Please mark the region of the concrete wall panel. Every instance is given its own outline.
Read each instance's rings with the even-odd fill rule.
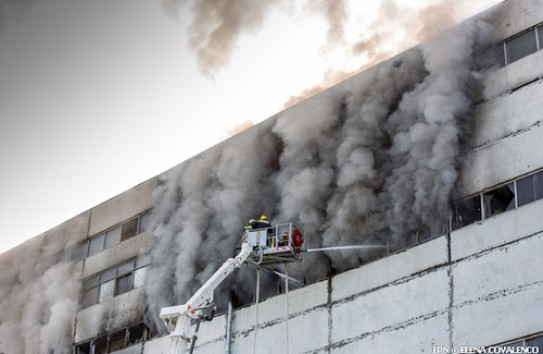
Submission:
[[[527,28],[535,25],[541,22],[541,13],[543,13],[543,3],[539,0],[523,0],[521,1],[504,1],[499,4],[500,13],[496,20],[497,21],[492,21],[499,31],[503,39],[510,37],[522,31]]]
[[[90,236],[94,235],[130,218],[151,208],[153,203],[152,194],[157,182],[157,178],[153,178],[136,186],[113,198],[91,209],[91,213],[89,233]]]
[[[462,174],[459,182],[461,191],[465,195],[481,191],[492,186],[499,184],[539,168],[543,166],[543,133],[543,124],[534,126],[529,130],[508,136],[491,145],[472,151],[462,163]]]
[[[530,284],[543,281],[543,272],[539,271],[543,269],[543,258],[539,256],[543,253],[543,233],[530,238],[488,252],[480,256],[467,259],[453,266],[454,288],[454,304],[460,304],[470,301],[474,301],[480,298],[512,289],[519,289]]]
[[[453,309],[452,319],[454,323],[453,340],[453,345],[491,345],[535,333],[543,330],[543,286],[541,282],[519,289],[513,289],[466,304],[462,307]]]
[[[387,328],[402,327],[409,323],[420,321],[427,317],[432,317],[447,309],[449,302],[449,282],[446,269],[442,269],[430,272],[396,284],[388,286],[346,302],[341,302],[332,306],[332,341],[337,342],[356,337],[366,333],[375,333]]]
[[[328,321],[328,310],[322,308],[317,310],[313,311],[308,314],[296,317],[289,320],[288,325],[288,333],[289,353],[299,353],[312,352],[320,348],[325,347],[328,343],[328,332],[329,328]]]
[[[381,259],[348,272],[343,273],[334,277],[332,281],[332,301],[337,301],[343,298],[381,286],[431,267],[447,262],[447,252],[446,241],[444,237],[440,237],[395,255]]]
[[[102,333],[125,327],[140,320],[145,309],[143,289],[135,289],[135,290],[119,295],[108,301],[80,310],[77,314],[76,322],[75,343],[87,340],[97,336]]]
[[[543,229],[543,220],[540,216],[543,208],[543,200],[540,200],[521,207],[492,217],[483,221],[469,225],[451,233],[451,257],[453,261],[476,254],[489,249],[536,233]]]
[[[448,330],[449,328],[447,314],[442,314],[424,321],[418,322],[402,327],[389,330],[384,330],[343,345],[334,346],[329,353],[336,354],[366,353],[379,354],[421,353],[432,353],[433,346],[449,346]]]
[[[475,133],[472,140],[471,145],[476,147],[490,144],[507,136],[529,128],[535,124],[541,122],[543,118],[539,113],[542,105],[540,99],[543,95],[543,81],[537,81],[520,90],[515,91],[505,96],[498,100],[493,100],[480,105],[476,108]]]
[[[168,352],[171,341],[170,337],[171,336],[167,335],[162,337],[156,338],[145,342],[143,346],[143,354],[171,354]]]

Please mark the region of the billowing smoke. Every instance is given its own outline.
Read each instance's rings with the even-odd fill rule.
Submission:
[[[269,15],[275,10],[296,15],[299,11],[296,2],[288,0],[271,0],[267,1],[247,0],[163,0],[164,7],[169,14],[176,16],[182,7],[188,3],[191,19],[188,28],[188,46],[196,54],[197,62],[200,72],[208,77],[212,77],[221,69],[227,65],[241,35],[254,32],[260,29]],[[327,50],[343,44],[344,40],[344,24],[348,16],[345,0],[330,1],[326,0],[309,1],[307,5],[312,11],[323,16],[327,23],[328,29],[323,49]]]
[[[246,221],[263,213],[271,217],[273,223],[293,222],[304,230],[307,248],[374,243],[390,244],[392,249],[404,247],[414,234],[437,236],[448,211],[450,198],[458,175],[458,161],[463,144],[470,131],[472,90],[478,75],[474,66],[474,51],[487,45],[490,26],[481,20],[472,20],[433,40],[368,70],[237,135],[160,176],[160,182],[155,192],[156,202],[152,213],[155,238],[152,251],[152,261],[145,280],[147,324],[163,331],[158,315],[161,307],[185,302],[225,260],[235,254]],[[70,231],[62,237],[38,237],[0,257],[0,353],[18,354],[37,353],[72,353],[73,328],[78,304],[81,271],[71,259],[71,251],[75,242]],[[230,11],[225,1],[202,1],[192,2],[196,19],[212,18],[214,25],[193,22],[191,39],[204,71],[211,73],[226,62],[236,40],[243,31],[258,28],[266,15],[265,6],[288,9],[285,0],[272,2],[246,1],[245,11]],[[359,266],[377,255],[371,253],[345,251],[306,255],[302,263],[290,268],[290,275],[312,281],[326,276],[329,272]],[[226,301],[232,288],[239,302],[251,302],[256,279],[250,268],[237,273],[217,292],[216,301]],[[326,45],[343,40],[344,3],[319,1],[318,5],[330,23]],[[273,275],[264,274],[262,296],[273,293],[278,282]],[[115,329],[113,318],[120,315],[113,309],[106,309],[103,318],[103,330]],[[358,43],[358,54],[365,51],[374,58],[380,58],[369,42]],[[20,3],[3,2],[0,15],[6,17],[6,6]],[[389,1],[382,11],[397,11]],[[429,30],[422,27],[417,33],[417,38]],[[133,310],[139,315],[142,307]]]
[[[67,354],[72,353],[73,328],[78,305],[81,272],[71,259],[71,251],[75,243],[70,232],[63,237],[54,238],[47,234],[33,239],[4,254],[0,258],[0,328],[0,353],[19,354],[42,353]]]
[[[244,224],[264,212],[276,223],[294,222],[305,231],[307,247],[332,246],[374,243],[389,244],[392,250],[407,246],[416,233],[425,237],[439,235],[447,216],[451,196],[458,174],[458,161],[464,137],[469,136],[473,91],[476,81],[474,50],[488,44],[488,24],[480,19],[474,19],[417,48],[408,51],[287,110],[184,163],[163,175],[156,191],[156,206],[154,211],[156,244],[146,286],[149,305],[147,318],[152,325],[162,328],[157,315],[161,306],[183,303],[228,258],[234,256]],[[361,264],[377,255],[366,252],[343,251],[307,256],[300,266],[290,267],[292,274],[310,281],[322,278],[333,269],[341,271]],[[232,284],[218,292],[217,299],[228,299],[227,289],[234,289],[239,300],[248,300],[254,292],[254,275],[246,271],[232,278]],[[267,287],[274,288],[270,277]]]
[[[327,88],[340,82],[356,73],[362,72],[380,62],[436,35],[445,29],[450,27],[466,16],[462,9],[470,1],[464,0],[451,2],[443,0],[421,8],[416,8],[407,2],[401,2],[394,0],[381,1],[374,18],[358,36],[357,40],[351,43],[344,43],[340,46],[338,45],[334,48],[341,51],[344,57],[356,58],[360,64],[356,69],[349,71],[329,69],[323,76],[321,83],[291,97],[285,102],[284,107],[289,107]],[[346,22],[347,16],[327,17],[330,30],[337,27],[338,34],[333,42],[337,43],[342,37],[341,25],[333,26],[333,24]],[[345,8],[345,4],[341,4],[340,8]]]

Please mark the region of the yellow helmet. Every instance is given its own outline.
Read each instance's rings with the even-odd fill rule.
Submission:
[[[263,215],[259,218],[262,220],[268,220],[267,216],[265,215]]]

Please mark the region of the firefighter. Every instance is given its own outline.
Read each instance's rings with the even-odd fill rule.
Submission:
[[[248,224],[243,228],[246,230],[252,230],[256,228],[255,225],[256,227],[256,221],[254,219],[250,219],[252,220],[249,220]]]
[[[256,221],[254,228],[255,229],[259,229],[266,228],[270,227],[270,223],[266,215],[262,215],[258,221]]]
[[[275,247],[275,239],[273,233],[273,228],[271,228],[271,224],[266,215],[262,215],[259,220],[256,221],[256,226],[253,228],[258,229],[268,229],[266,230],[267,238],[267,246],[270,247]]]

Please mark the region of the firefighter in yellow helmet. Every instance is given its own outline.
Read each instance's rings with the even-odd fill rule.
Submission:
[[[254,229],[259,229],[266,228],[270,227],[270,223],[266,215],[262,215],[259,220],[256,221],[256,225],[255,223]]]

